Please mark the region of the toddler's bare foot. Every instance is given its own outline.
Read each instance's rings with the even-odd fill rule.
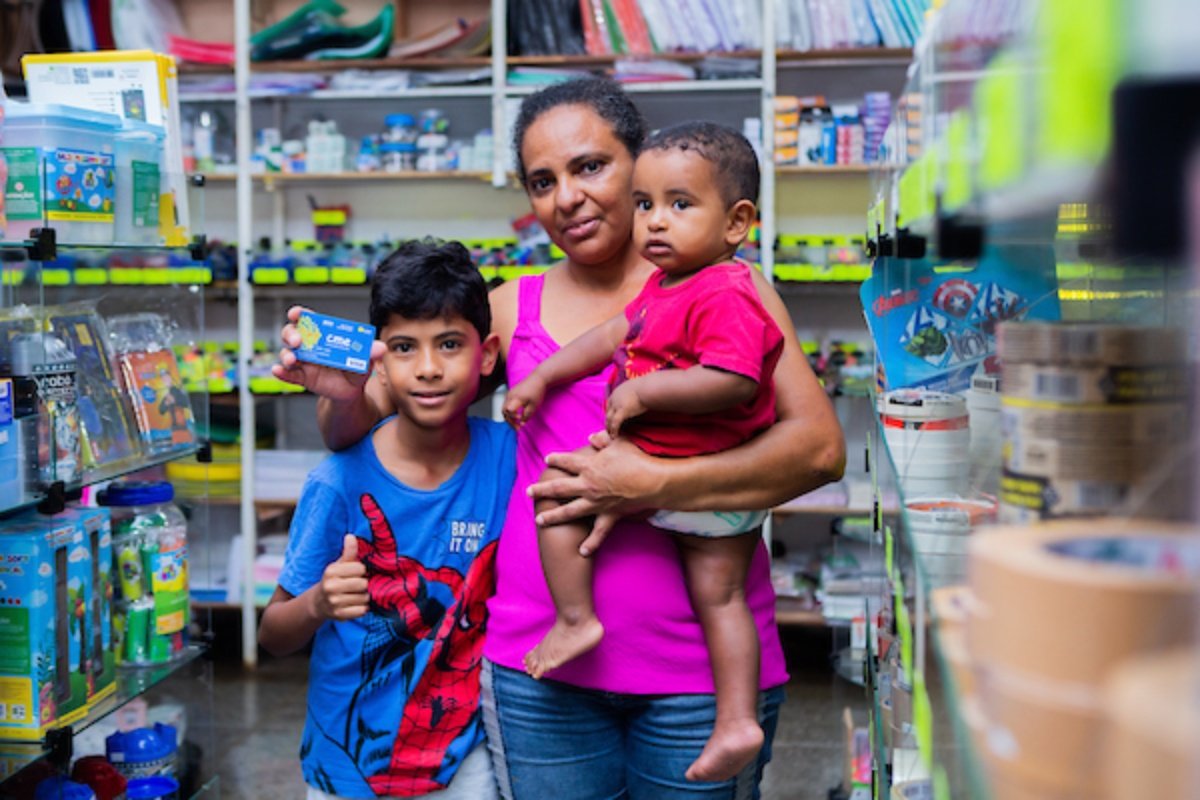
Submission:
[[[729,780],[738,774],[756,758],[764,742],[764,734],[756,722],[748,719],[716,726],[700,755],[686,771],[685,776],[688,780],[714,782]]]
[[[545,673],[562,665],[594,648],[603,639],[604,629],[598,618],[594,615],[573,625],[559,619],[538,645],[523,657],[526,671],[533,678],[540,679]]]

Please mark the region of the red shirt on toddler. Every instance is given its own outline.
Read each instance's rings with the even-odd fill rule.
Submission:
[[[783,335],[761,302],[746,264],[733,262],[707,266],[680,284],[666,287],[661,284],[669,276],[661,271],[656,272],[626,309],[630,331],[615,353],[610,392],[625,381],[663,369],[686,369],[699,365],[741,375],[758,383],[758,390],[749,401],[715,413],[693,414],[652,411],[627,421],[620,432],[648,453],[659,456],[682,457],[722,451],[738,445],[770,426],[775,420],[774,370],[783,348]]]

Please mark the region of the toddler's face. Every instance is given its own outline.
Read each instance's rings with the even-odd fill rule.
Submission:
[[[664,150],[648,150],[639,155],[634,168],[633,191],[635,208],[634,229],[635,245],[642,256],[667,273],[681,276],[730,256],[742,237],[730,235],[730,211],[718,187],[716,170],[712,163],[694,152],[671,148]]]

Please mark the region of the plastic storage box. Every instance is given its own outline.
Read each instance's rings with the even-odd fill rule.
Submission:
[[[116,193],[114,138],[122,123],[118,116],[58,105],[34,105],[9,102],[6,107],[4,155],[8,173],[5,202],[8,219],[6,237],[12,239],[27,238],[34,228],[54,226],[59,242],[90,244],[112,244],[114,237]]]
[[[120,244],[154,245],[161,243],[159,212],[164,179],[162,168],[164,127],[126,119],[115,140],[116,169],[116,196],[115,241]]]

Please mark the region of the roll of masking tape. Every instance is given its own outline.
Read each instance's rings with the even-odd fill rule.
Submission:
[[[1097,323],[1006,322],[997,327],[997,352],[1004,365],[1019,364],[1077,365],[1081,366],[1171,364],[1180,364],[1186,359],[1186,339],[1181,329],[1152,326],[1128,326]],[[1004,389],[1008,391],[1008,377],[1004,376]]]
[[[1103,715],[1099,687],[1026,676],[993,664],[980,671],[979,692],[988,722],[988,747],[1006,763],[1008,770],[1023,783],[1045,787],[1056,794],[1080,798],[1097,798],[1100,794],[1099,764]]]
[[[1058,366],[1013,363],[1003,366],[1003,393],[1006,397],[1059,406],[1177,403],[1186,401],[1188,390],[1188,371],[1182,363],[1144,366]]]
[[[1123,503],[1131,491],[1131,485],[1126,481],[1105,478],[1088,480],[1071,480],[1004,470],[1000,480],[1000,501],[998,516],[1000,522],[1008,524],[1030,524],[1051,519],[1108,513]]]
[[[1162,460],[1162,449],[1140,444],[1118,444],[1103,440],[1088,442],[1014,437],[1003,444],[1003,468],[1008,472],[1055,479],[1063,481],[1084,481],[1107,482],[1132,485]]]
[[[968,631],[969,652],[976,663],[1005,668],[1030,676],[1097,687],[1114,664],[1135,653],[1171,647],[1192,639],[1200,607],[1197,588],[1200,583],[1200,540],[1195,527],[1148,520],[1087,519],[1058,522],[1030,527],[999,527],[977,532],[970,542],[970,587],[976,604]]]
[[[1200,653],[1193,645],[1186,649],[1148,656],[1126,662],[1115,670],[1105,692],[1106,727],[1100,765],[1106,800],[1124,800],[1135,797],[1156,798],[1200,798],[1200,766],[1196,758],[1197,744],[1200,740]]]
[[[1050,407],[1006,397],[1001,403],[1001,426],[1006,436],[1012,439],[1027,439],[1040,440],[1051,439],[1090,442],[1100,440],[1116,445],[1131,443],[1156,443],[1179,440],[1186,415],[1186,406],[1177,403],[1123,406]]]

